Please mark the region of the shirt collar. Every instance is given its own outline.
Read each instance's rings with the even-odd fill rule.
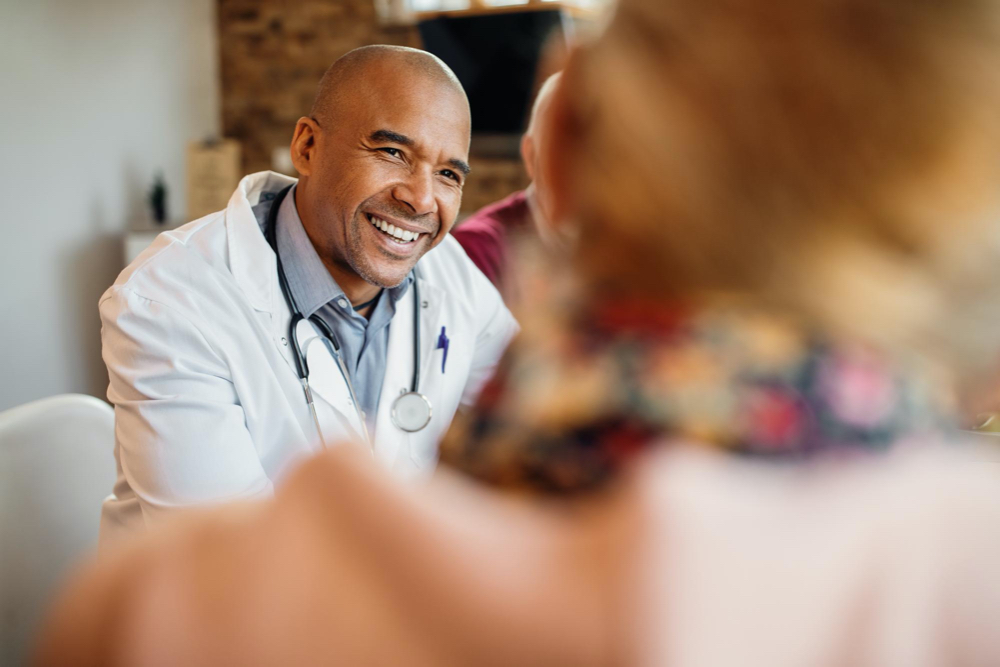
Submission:
[[[281,202],[276,221],[277,227],[276,234],[277,246],[291,294],[302,315],[307,318],[326,304],[346,294],[333,278],[317,253],[304,228],[295,203],[296,186],[293,186]],[[403,297],[414,278],[412,270],[401,284],[388,290],[394,303]]]

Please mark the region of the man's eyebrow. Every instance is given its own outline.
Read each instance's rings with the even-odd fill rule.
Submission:
[[[374,132],[369,136],[369,140],[373,142],[387,142],[399,144],[405,146],[413,146],[414,142],[411,138],[388,129],[381,129]]]
[[[381,129],[374,132],[369,136],[369,140],[376,143],[383,142],[395,143],[403,146],[412,147],[415,143],[413,139],[394,131],[386,129]],[[456,158],[448,159],[448,164],[462,173],[463,175],[468,176],[471,172],[471,167],[463,160]]]
[[[456,158],[452,158],[447,162],[454,168],[463,173],[464,176],[468,176],[471,172],[471,167],[467,163],[462,160]]]

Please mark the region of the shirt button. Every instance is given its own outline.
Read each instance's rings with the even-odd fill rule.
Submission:
[[[287,347],[288,343],[287,338],[283,337],[282,336],[281,341],[282,345]]]
[[[346,299],[342,298],[341,297],[338,301],[338,305],[342,308],[346,309],[349,305],[349,303]]]

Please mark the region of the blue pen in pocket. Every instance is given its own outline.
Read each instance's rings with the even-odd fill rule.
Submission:
[[[437,341],[437,345],[435,349],[439,349],[443,350],[441,372],[444,373],[447,359],[449,345],[450,341],[446,334],[446,329],[443,325]]]

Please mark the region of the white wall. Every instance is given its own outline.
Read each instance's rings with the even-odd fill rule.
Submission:
[[[56,393],[81,392],[104,397],[108,377],[101,361],[97,300],[122,268],[121,239],[129,220],[147,215],[145,197],[155,173],[162,169],[168,184],[170,217],[183,217],[185,144],[220,131],[217,35],[214,0],[0,0],[0,409]]]

